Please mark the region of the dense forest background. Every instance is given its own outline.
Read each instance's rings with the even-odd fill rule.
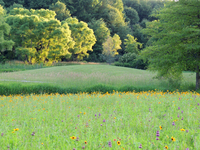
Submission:
[[[82,60],[94,62],[106,62],[110,63],[114,62],[118,65],[136,68],[145,69],[147,63],[140,58],[138,54],[140,51],[148,45],[148,37],[141,31],[146,28],[146,23],[158,19],[150,15],[164,6],[164,2],[161,0],[81,0],[33,0],[0,0],[1,10],[3,18],[1,16],[1,24],[4,24],[4,30],[0,30],[2,35],[0,37],[4,44],[0,48],[0,61],[3,62],[7,60],[17,59],[31,64],[36,63],[51,63],[55,61],[77,61]]]

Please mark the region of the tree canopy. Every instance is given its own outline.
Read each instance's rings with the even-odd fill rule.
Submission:
[[[72,32],[72,37],[75,42],[75,43],[74,47],[69,49],[69,50],[72,54],[73,59],[77,59],[80,60],[84,58],[82,57],[87,57],[89,56],[88,51],[93,51],[92,46],[96,43],[96,39],[93,30],[88,27],[88,24],[82,21],[79,22],[78,19],[70,17],[61,23],[66,23],[68,24],[70,29]]]
[[[150,64],[149,69],[153,70],[158,71],[158,75],[169,78],[173,77],[174,78],[181,76],[182,71],[186,70],[195,71],[196,73],[196,89],[200,88],[199,87],[200,81],[199,73],[200,59],[200,44],[199,46],[200,40],[200,14],[199,7],[200,9],[200,4],[198,0],[180,0],[176,2],[174,1],[166,3],[166,6],[161,11],[157,11],[155,15],[159,19],[152,22],[147,23],[147,27],[144,31],[149,37],[148,46],[142,52],[142,56],[147,59],[148,59]]]
[[[15,43],[16,54],[24,60],[30,63],[40,62],[44,62],[46,61],[50,62],[58,60],[62,57],[70,57],[70,53],[68,50],[74,46],[74,42],[71,36],[71,31],[66,23],[61,24],[60,20],[55,19],[55,12],[53,11],[41,9],[42,10],[35,10],[31,9],[30,11],[26,9],[20,8],[16,8],[11,11],[9,16],[7,18],[7,22],[12,28],[10,34],[11,34],[11,38]]]
[[[103,61],[100,56],[103,52],[103,48],[102,44],[108,36],[114,36],[115,34],[119,35],[121,42],[121,48],[117,50],[120,56],[124,55],[126,52],[125,40],[128,34],[135,37],[145,47],[147,40],[141,30],[146,27],[146,22],[156,19],[157,18],[148,16],[154,11],[162,7],[163,1],[161,0],[154,0],[150,1],[144,0],[33,0],[0,0],[0,4],[4,5],[8,15],[6,23],[9,23],[12,29],[10,34],[6,36],[6,40],[10,39],[14,41],[15,45],[13,49],[12,54],[16,56],[15,59],[18,59],[26,61],[30,63],[39,62],[49,62],[61,60],[79,60],[83,59],[89,61]],[[56,45],[56,41],[53,40],[54,38],[52,33],[59,28],[64,28],[62,23],[70,20],[69,18],[73,18],[78,20],[78,23],[73,23],[67,22],[70,31],[66,33],[72,32],[68,39],[72,44],[67,43],[66,45],[71,45],[70,48],[65,49],[65,52],[58,52],[58,48],[55,52],[51,45]],[[17,23],[11,23],[13,18]],[[88,30],[88,34],[81,32]],[[92,29],[94,32],[90,30],[90,34],[88,29]],[[76,34],[81,35],[81,37],[76,36]],[[81,42],[85,37],[85,42]],[[89,42],[88,38],[92,39]],[[61,37],[59,41],[61,42]]]

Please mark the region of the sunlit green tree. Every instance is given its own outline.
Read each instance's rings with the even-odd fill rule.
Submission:
[[[66,23],[68,24],[70,29],[72,33],[71,35],[75,43],[74,47],[69,49],[69,50],[72,54],[72,59],[75,60],[81,60],[84,58],[82,57],[87,57],[89,56],[88,51],[93,51],[92,46],[96,43],[96,39],[94,33],[94,31],[88,27],[88,24],[82,21],[79,22],[78,19],[70,17],[61,23]]]
[[[112,64],[110,63],[114,61],[114,59],[113,59],[115,55],[119,55],[118,54],[117,50],[121,49],[120,44],[121,46],[121,41],[119,36],[116,33],[113,37],[109,36],[103,44],[103,49],[102,56],[107,63]]]
[[[15,45],[16,53],[21,59],[30,63],[41,62],[46,62],[51,63],[54,61],[60,60],[63,57],[70,58],[71,54],[68,50],[74,46],[74,42],[71,36],[71,31],[66,23],[61,24],[60,20],[55,19],[55,12],[50,10],[43,10],[45,9],[35,10],[31,9],[30,11],[26,9],[20,8],[16,8],[11,11],[9,16],[7,18],[7,23],[12,27],[11,34],[12,40],[16,43]]]

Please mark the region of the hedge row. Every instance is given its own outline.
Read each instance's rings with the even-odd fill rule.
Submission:
[[[155,90],[155,87],[146,87],[148,86],[142,87],[127,86],[121,87],[117,87],[106,85],[100,84],[96,85],[86,88],[80,88],[60,87],[55,85],[47,84],[40,84],[42,83],[34,84],[30,84],[12,83],[6,84],[0,83],[0,95],[7,95],[26,94],[41,94],[48,93],[46,94],[54,93],[65,94],[70,93],[74,94],[84,92],[90,93],[95,92],[107,93],[105,92],[112,93],[114,89],[114,91],[123,92],[133,91],[137,92],[144,91],[149,91]],[[169,91],[173,91],[176,89],[168,89],[162,88],[164,89],[157,89],[157,90],[166,92],[167,90]]]

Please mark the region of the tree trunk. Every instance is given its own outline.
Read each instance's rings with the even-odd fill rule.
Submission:
[[[199,65],[197,65],[196,76],[196,90],[200,89],[199,88],[200,82],[199,69]]]

